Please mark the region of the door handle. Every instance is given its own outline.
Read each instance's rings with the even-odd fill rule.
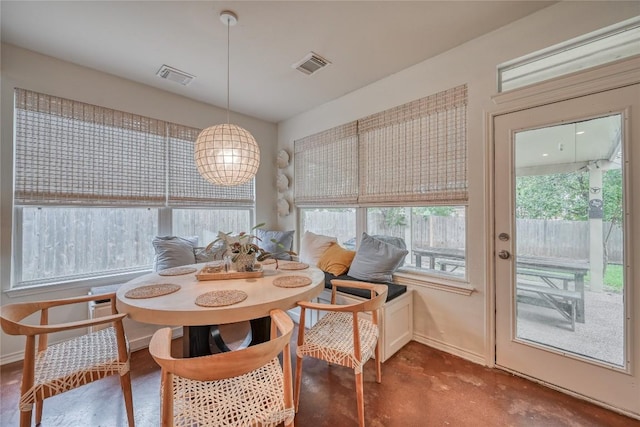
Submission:
[[[511,256],[509,252],[505,250],[502,250],[498,252],[498,257],[505,260],[510,258],[510,256]]]

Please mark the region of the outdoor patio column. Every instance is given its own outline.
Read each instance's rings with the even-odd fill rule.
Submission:
[[[589,165],[589,213],[590,245],[590,290],[596,292],[601,292],[603,285],[603,259],[604,255],[603,242],[603,220],[602,170],[596,161]]]

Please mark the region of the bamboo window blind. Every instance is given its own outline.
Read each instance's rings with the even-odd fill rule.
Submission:
[[[194,158],[194,147],[195,141],[200,131],[199,129],[173,124],[168,124],[168,145],[169,149],[168,158],[168,206],[216,206],[251,207],[254,202],[254,179],[242,185],[229,187],[211,184],[202,177],[197,170]]]
[[[327,203],[342,204],[351,204],[357,201],[358,190],[357,161],[357,126],[355,121],[320,133],[315,134],[295,142],[294,153],[294,172],[295,176],[294,195],[296,204],[300,206],[307,204],[323,204]]]
[[[468,197],[467,193],[466,118],[467,86],[460,86],[370,116],[358,121],[360,186],[358,202],[362,204],[379,204],[385,202],[408,203],[425,202],[429,204],[445,204],[449,205],[466,204]]]
[[[199,130],[142,116],[21,89],[15,89],[14,197],[16,205],[144,206],[189,205],[223,205],[233,200],[246,204],[253,204],[253,183],[238,189],[209,185],[209,189],[197,180],[192,147]]]
[[[432,95],[299,140],[295,141],[295,201],[298,206],[321,206],[327,202],[364,205],[412,205],[425,203],[431,205],[453,205],[466,204],[468,200],[466,114],[467,108],[467,85],[462,85]]]

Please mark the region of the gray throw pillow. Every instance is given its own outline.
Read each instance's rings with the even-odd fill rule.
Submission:
[[[169,268],[196,263],[194,249],[198,244],[198,236],[193,236],[184,238],[173,236],[156,236],[152,242],[155,252],[154,267],[154,271],[160,271]]]
[[[381,282],[388,282],[392,281],[392,274],[403,262],[405,257],[409,252],[405,249],[400,249],[392,244],[386,243],[367,234],[364,232],[359,247],[347,274],[354,278],[366,281]]]
[[[223,260],[227,248],[225,242],[218,242],[212,246],[208,251],[206,247],[196,247],[192,250],[194,250],[196,263],[201,263],[210,262],[216,260]]]
[[[274,231],[270,230],[256,229],[256,235],[260,240],[258,244],[261,248],[275,255],[271,258],[275,258],[285,260],[291,260],[291,256],[283,251],[291,251],[293,245],[294,231]]]
[[[406,249],[406,244],[403,238],[399,237],[390,236],[384,235],[372,235],[371,237],[393,245],[403,250]],[[406,257],[403,257],[398,267],[404,265]]]

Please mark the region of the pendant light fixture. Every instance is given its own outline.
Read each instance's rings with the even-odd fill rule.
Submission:
[[[260,160],[260,152],[258,144],[250,132],[229,122],[229,78],[230,74],[229,35],[229,28],[237,23],[238,19],[236,14],[230,11],[223,11],[220,15],[220,19],[227,27],[227,123],[212,126],[205,129],[199,134],[196,140],[194,153],[196,166],[202,177],[213,184],[224,186],[234,186],[246,183],[256,176]]]

